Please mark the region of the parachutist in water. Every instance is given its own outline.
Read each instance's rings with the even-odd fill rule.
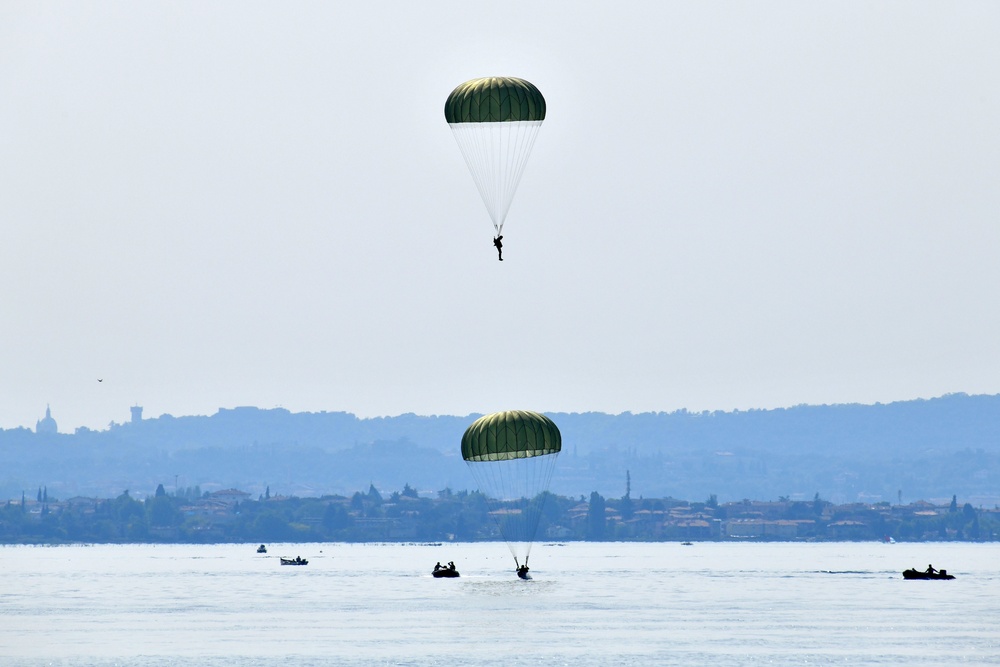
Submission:
[[[499,261],[503,261],[502,256],[502,243],[501,241],[503,237],[502,235],[499,235],[493,239],[493,245],[497,248],[498,252],[498,257]]]
[[[524,579],[528,579],[528,572],[529,568],[526,564],[518,567],[516,571],[518,577]]]

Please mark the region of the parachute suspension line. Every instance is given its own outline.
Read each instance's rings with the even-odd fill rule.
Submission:
[[[506,172],[510,175],[506,180],[506,186],[503,197],[504,205],[501,216],[501,229],[505,220],[527,163],[528,158],[541,125],[541,122],[524,122],[522,123],[511,123],[514,136],[512,140],[508,137],[508,158]]]
[[[503,221],[498,220],[495,212],[498,204],[498,199],[502,196],[498,185],[500,178],[500,171],[495,159],[492,159],[492,152],[490,148],[496,144],[499,138],[502,142],[502,133],[499,129],[500,123],[488,123],[483,126],[489,130],[488,137],[485,132],[480,135],[482,139],[481,143],[484,159],[483,168],[486,181],[484,199],[495,229],[499,236]]]
[[[505,179],[506,173],[505,166],[500,158],[508,134],[507,127],[512,123],[489,123],[490,133],[490,144],[494,149],[490,158],[489,168],[491,195],[491,216],[498,233],[502,233],[504,218],[502,212],[505,195]]]
[[[471,142],[475,159],[475,176],[477,185],[498,236],[500,231],[495,213],[497,205],[497,200],[500,195],[495,186],[497,169],[492,156],[493,151],[491,149],[496,140],[496,128],[494,123],[482,123],[468,126],[468,135]]]
[[[504,173],[516,175],[512,168],[516,163],[514,159],[514,152],[518,143],[517,138],[519,137],[521,128],[519,123],[509,123],[514,140],[508,135],[506,143],[501,139],[500,148],[505,154],[502,159]],[[498,183],[499,187],[503,188],[502,200],[507,202],[507,206],[504,208],[500,222],[500,229],[503,227],[516,184],[512,187],[510,182]],[[498,164],[502,160],[498,160]]]
[[[526,560],[529,555],[541,517],[545,499],[544,492],[547,488],[554,472],[557,453],[543,456],[509,460],[468,462],[469,468],[481,489],[493,489],[493,494],[484,493],[491,514],[515,559],[522,557]]]
[[[507,543],[512,553],[516,558],[516,552],[507,536],[500,514],[502,507],[502,498],[493,497],[496,495],[507,496],[503,477],[497,474],[497,467],[495,462],[478,462],[468,461],[467,464],[485,498],[490,515],[496,524],[501,535]],[[487,489],[493,489],[495,494],[488,493]]]
[[[531,523],[527,528],[530,533],[525,550],[525,565],[527,562],[534,537],[541,519],[544,504],[547,499],[545,495],[553,475],[558,453],[542,457],[545,461],[544,465],[536,467],[537,473],[537,479],[531,482],[533,488],[541,491],[528,501],[531,505],[529,516],[525,519]]]
[[[515,141],[511,142],[513,149],[508,151],[509,172],[513,175],[509,183],[503,199],[508,203],[503,212],[504,221],[517,188],[522,177],[540,127],[540,123],[519,123],[518,134]]]
[[[478,190],[488,211],[495,230],[498,235],[502,232],[505,220],[542,121],[515,121],[511,122],[453,123],[450,126]]]
[[[489,146],[487,137],[483,136],[484,132],[475,132],[477,126],[482,124],[460,123],[449,125],[453,129],[453,134],[476,186],[492,219],[492,197],[484,179],[485,175],[489,168]],[[499,235],[499,228],[494,220],[493,225]]]
[[[488,489],[492,491],[484,493],[491,516],[496,524],[501,536],[507,543],[513,556],[517,557],[517,548],[513,543],[519,541],[519,533],[513,524],[507,503],[513,493],[513,484],[509,476],[504,474],[503,462],[490,462],[469,462],[468,465],[481,489]]]
[[[495,186],[497,169],[493,155],[493,146],[496,142],[497,124],[490,123],[464,124],[463,130],[472,156],[473,165],[470,170],[483,200],[492,223],[499,236],[500,229],[496,215],[497,201],[501,195]]]

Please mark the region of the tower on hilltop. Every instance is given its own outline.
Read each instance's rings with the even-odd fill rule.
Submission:
[[[36,433],[54,434],[58,432],[56,421],[52,418],[50,408],[47,404],[45,416],[44,418],[36,422]]]
[[[142,419],[142,415],[143,407],[135,405],[130,408],[131,414],[131,423],[139,423]]]

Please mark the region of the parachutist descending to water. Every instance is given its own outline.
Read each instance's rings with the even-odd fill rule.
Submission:
[[[546,416],[532,411],[514,410],[494,413],[479,418],[469,426],[462,438],[461,447],[462,456],[476,480],[499,531],[509,547],[519,577],[530,579],[527,566],[532,545],[537,531],[555,462],[561,449],[561,435],[556,425]]]
[[[483,200],[496,234],[494,242],[499,254],[501,234],[511,204],[539,129],[546,116],[546,103],[542,94],[531,82],[515,77],[484,77],[466,81],[455,88],[445,102],[444,115],[470,171],[474,182]],[[502,254],[497,258],[503,262]]]
[[[499,235],[493,239],[493,245],[497,248],[498,252],[498,257],[499,261],[503,261],[502,256],[502,243],[501,241],[503,237],[502,235]]]

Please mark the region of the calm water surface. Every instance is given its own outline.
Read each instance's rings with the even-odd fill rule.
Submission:
[[[661,543],[657,544],[587,543],[539,544],[531,555],[533,581],[517,580],[505,544],[430,545],[270,544],[268,555],[256,555],[254,545],[0,546],[0,664],[25,666],[202,665],[213,667],[280,665],[574,665],[1000,665],[1000,545],[836,543],[808,544]],[[903,581],[899,572],[909,566],[925,568],[928,561],[957,575],[955,581]],[[455,561],[462,578],[438,581],[428,575],[435,561]],[[280,555],[308,557],[308,567],[279,566]]]

